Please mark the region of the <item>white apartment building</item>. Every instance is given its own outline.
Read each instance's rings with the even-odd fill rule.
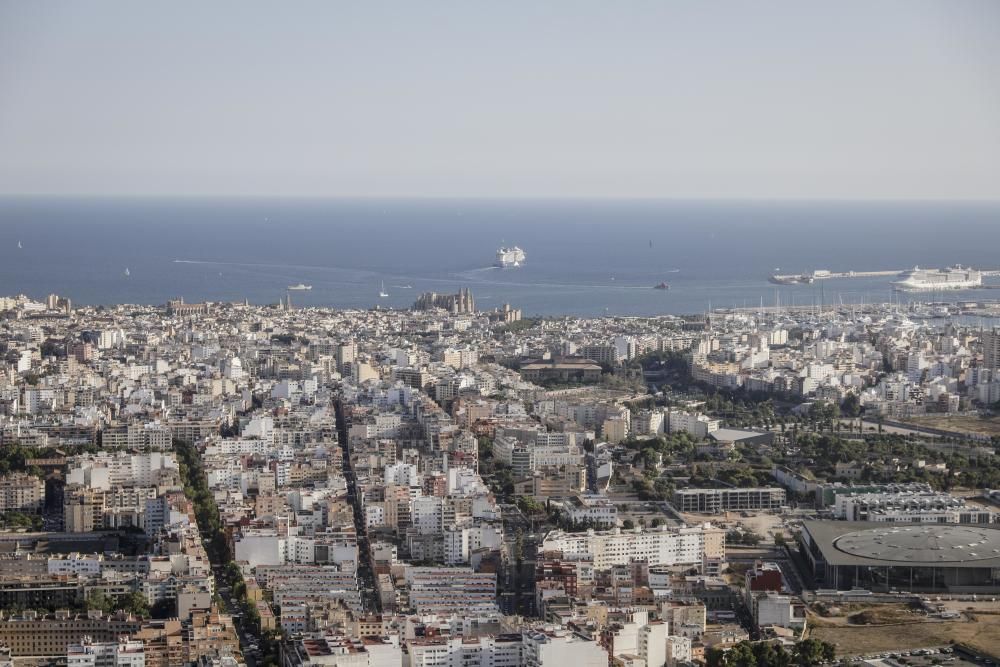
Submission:
[[[521,667],[522,639],[520,635],[498,635],[466,639],[459,637],[415,638],[407,641],[403,658],[403,667]]]
[[[719,429],[721,425],[720,420],[711,418],[702,414],[671,410],[668,415],[667,420],[668,429],[670,433],[683,432],[689,433],[695,437],[700,439],[707,438],[709,433],[713,432]]]
[[[582,448],[575,445],[565,445],[561,444],[553,445],[524,444],[518,440],[505,436],[495,438],[492,447],[493,454],[500,461],[512,467],[515,478],[525,477],[542,468],[581,465],[583,461],[584,455]]]
[[[770,592],[756,594],[751,598],[752,612],[755,621],[758,627],[776,626],[786,628],[803,628],[806,621],[806,611],[804,603],[791,596],[769,591]]]
[[[419,487],[421,484],[421,477],[415,465],[402,463],[387,465],[384,470],[383,478],[385,485],[394,485],[410,487]]]
[[[596,526],[618,526],[618,513],[617,506],[603,497],[594,498],[585,496],[580,499],[580,504],[570,503],[566,509],[566,515],[569,520],[580,523],[589,522]]]
[[[103,643],[93,642],[87,637],[79,644],[67,646],[67,667],[145,667],[145,658],[143,642],[121,637],[120,641]]]
[[[441,533],[444,527],[444,511],[442,498],[431,496],[414,498],[411,502],[411,525],[420,535],[432,535]]]
[[[85,555],[77,553],[72,553],[62,557],[50,557],[47,562],[47,570],[50,575],[60,575],[86,577],[94,577],[101,574],[103,558],[100,554]]]
[[[666,663],[667,667],[675,667],[675,665],[692,662],[693,658],[692,649],[692,641],[690,637],[679,635],[671,635],[667,637],[666,654],[667,659]]]
[[[666,528],[630,531],[615,530],[598,532],[592,530],[585,533],[568,533],[561,531],[553,531],[546,535],[540,550],[561,552],[564,558],[570,560],[592,560],[596,570],[607,569],[614,565],[622,565],[637,561],[644,561],[651,565],[679,565],[697,567],[705,571],[712,569],[725,559],[725,531],[706,523],[695,527]]]
[[[663,433],[666,429],[666,414],[662,409],[656,410],[641,410],[634,413],[631,420],[631,430],[635,435],[646,436],[656,436]]]
[[[528,632],[523,637],[523,667],[561,667],[565,665],[571,665],[575,667],[605,667],[609,664],[607,651],[596,642],[564,630],[558,630],[549,632]]]
[[[113,487],[126,486],[154,486],[160,481],[161,471],[179,469],[173,453],[152,452],[140,454],[130,454],[126,452],[102,453],[97,455],[77,457],[70,467],[66,479],[67,485],[76,484],[100,490],[109,490]]]
[[[640,628],[638,634],[638,654],[645,662],[646,666],[663,666],[667,660],[667,650],[668,624],[660,621],[645,624]]]
[[[503,529],[498,525],[479,525],[477,526],[454,526],[444,529],[444,562],[449,565],[456,565],[468,563],[471,553],[481,548],[498,549],[503,545]]]

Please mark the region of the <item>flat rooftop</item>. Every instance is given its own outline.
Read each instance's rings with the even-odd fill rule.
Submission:
[[[842,565],[883,566],[887,565],[961,567],[1000,567],[1000,529],[988,525],[956,524],[910,524],[867,522],[807,521],[803,525],[830,565]]]

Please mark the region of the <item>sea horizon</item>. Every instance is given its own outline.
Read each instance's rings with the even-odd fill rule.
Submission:
[[[171,299],[275,303],[286,296],[286,287],[302,283],[314,289],[292,293],[293,304],[339,308],[408,307],[421,291],[450,292],[471,288],[480,308],[491,309],[509,303],[529,316],[692,314],[716,307],[819,304],[995,298],[993,290],[893,294],[889,279],[850,278],[823,280],[810,285],[777,286],[767,282],[771,273],[896,270],[959,264],[985,269],[1000,269],[1000,203],[990,201],[784,200],[371,198],[0,196],[0,285],[5,293],[23,293],[38,299],[55,292],[81,304],[162,304]],[[518,244],[528,255],[523,267],[502,270],[491,267],[497,247]],[[384,281],[387,298],[377,296]],[[652,289],[664,281],[669,290]]]

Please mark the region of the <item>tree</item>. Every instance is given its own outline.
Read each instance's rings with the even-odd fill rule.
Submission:
[[[795,645],[794,652],[795,663],[801,667],[808,667],[833,660],[835,656],[835,648],[832,644],[818,640],[813,638],[809,638],[799,642]]]
[[[241,581],[243,578],[241,568],[234,562],[231,561],[226,564],[223,570],[223,577],[230,586],[234,585],[237,581]]]
[[[544,506],[539,502],[533,498],[528,496],[519,496],[517,499],[517,506],[525,515],[530,515],[543,513],[545,510]]]
[[[140,592],[136,591],[129,594],[120,601],[120,605],[122,609],[134,615],[148,618],[150,615],[150,609],[147,601],[144,595]]]
[[[781,645],[773,642],[763,641],[756,642],[744,641],[725,651],[715,648],[706,651],[706,660],[708,667],[791,667],[794,656]]]
[[[101,589],[95,589],[90,592],[86,599],[87,610],[99,610],[105,614],[111,613],[115,608],[115,601]]]
[[[727,532],[726,537],[726,542],[733,544],[743,544],[751,546],[756,546],[762,541],[762,537],[758,534],[752,531],[742,531],[733,529]]]
[[[634,522],[630,519],[625,519],[622,524],[622,528],[628,530],[634,529],[636,527],[635,526]]]
[[[705,652],[706,663],[707,667],[722,667],[725,653],[724,651],[718,648],[710,647]]]
[[[845,416],[854,418],[859,416],[861,413],[861,407],[860,400],[856,393],[850,392],[852,393],[848,393],[841,405],[841,411]]]
[[[758,667],[757,657],[750,642],[741,642],[724,654],[723,661],[723,667]]]
[[[753,645],[753,651],[758,665],[762,667],[787,667],[791,664],[792,658],[782,645],[769,642],[758,642]]]

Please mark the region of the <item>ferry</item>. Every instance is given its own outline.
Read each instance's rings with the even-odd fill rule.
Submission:
[[[921,269],[917,267],[902,274],[899,280],[892,282],[893,287],[898,291],[929,291],[970,289],[982,287],[982,272],[957,265],[943,269]]]
[[[526,261],[526,254],[522,249],[517,246],[511,247],[502,247],[497,250],[496,255],[495,266],[499,268],[519,267]]]
[[[295,285],[291,285],[287,287],[287,290],[292,291],[307,291],[312,289],[313,286],[300,283]]]

